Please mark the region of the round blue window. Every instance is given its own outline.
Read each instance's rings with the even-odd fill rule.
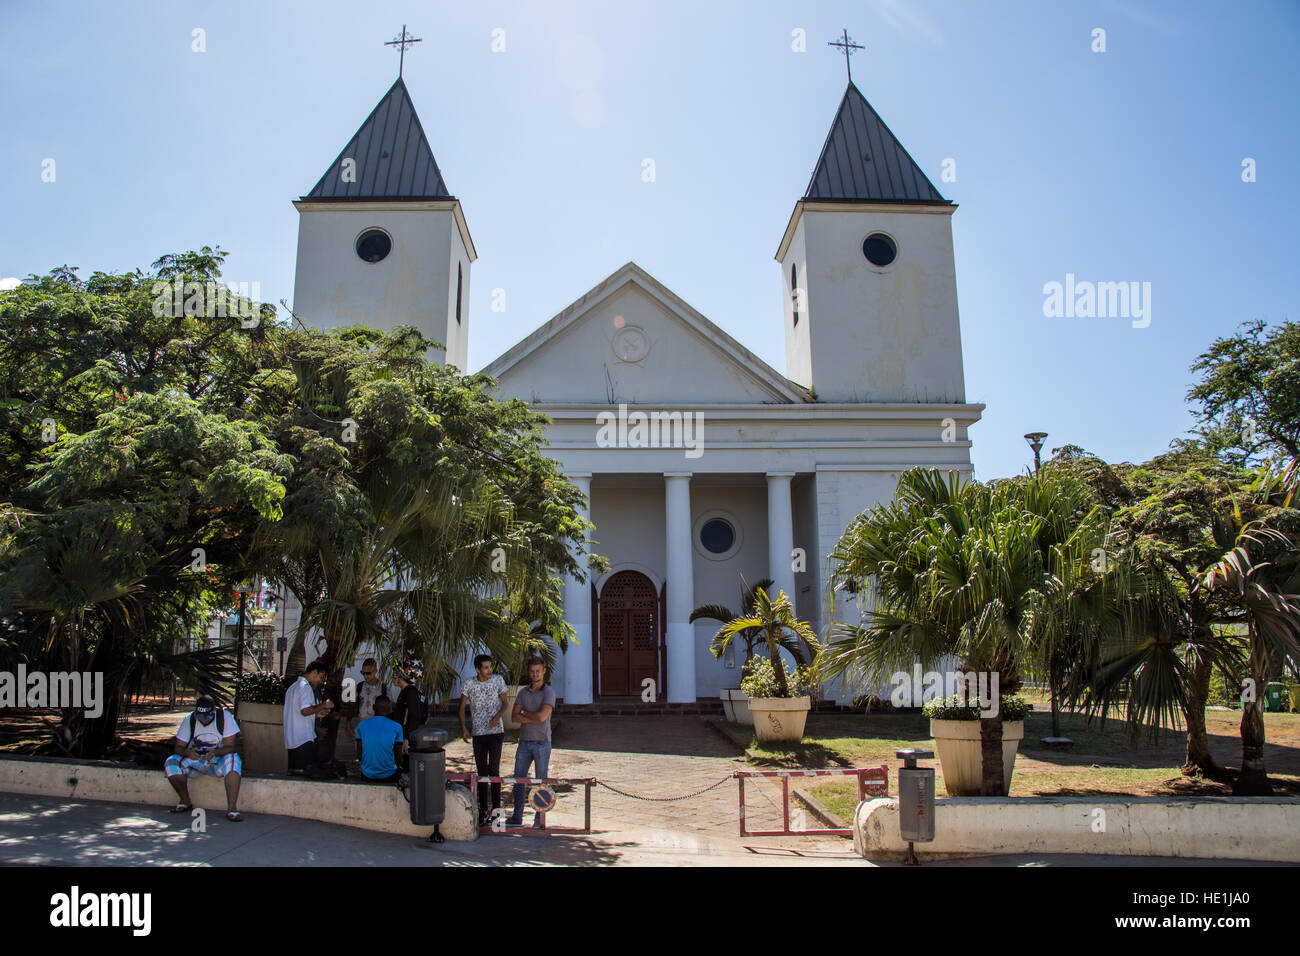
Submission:
[[[700,531],[700,543],[709,552],[715,554],[723,554],[731,549],[735,541],[735,531],[729,522],[719,518],[713,518],[705,523]]]

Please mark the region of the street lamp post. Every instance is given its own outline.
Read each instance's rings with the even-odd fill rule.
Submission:
[[[1048,433],[1042,432],[1032,432],[1024,435],[1024,437],[1034,452],[1034,474],[1037,475],[1041,467],[1041,460],[1040,453]]]
[[[1070,742],[1061,737],[1059,722],[1059,714],[1055,689],[1056,685],[1057,669],[1055,659],[1049,665],[1049,684],[1051,707],[1052,737],[1048,739],[1053,744]],[[1024,434],[1024,438],[1029,444],[1034,454],[1034,476],[1038,475],[1041,469],[1041,450],[1048,435],[1046,432],[1037,431]]]
[[[240,599],[237,642],[238,646],[237,677],[242,679],[245,649],[245,626],[248,595],[256,593],[259,589],[255,582],[242,582],[237,588]]]

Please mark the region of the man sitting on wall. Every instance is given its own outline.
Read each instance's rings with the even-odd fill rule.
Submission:
[[[234,742],[239,729],[232,713],[224,709],[218,710],[211,696],[203,695],[196,700],[194,712],[182,721],[176,733],[174,752],[164,763],[164,772],[180,800],[172,809],[172,813],[191,812],[192,804],[188,789],[188,778],[204,774],[224,779],[228,807],[226,818],[233,822],[242,822],[242,816],[236,808],[243,766]]]
[[[379,782],[394,782],[401,776],[396,759],[398,749],[404,755],[407,751],[407,744],[404,739],[402,726],[390,718],[393,703],[385,696],[379,696],[374,703],[374,715],[362,721],[357,727],[355,739],[357,754],[363,776],[368,780]]]

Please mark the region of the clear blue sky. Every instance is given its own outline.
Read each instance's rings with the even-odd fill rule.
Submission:
[[[1187,429],[1188,364],[1212,339],[1257,316],[1272,322],[1300,318],[1295,217],[1300,210],[1299,3],[1289,0],[1240,2],[869,2],[439,3],[274,2],[6,3],[0,9],[0,276],[27,276],[66,262],[88,272],[146,266],[161,253],[218,243],[229,252],[227,279],[260,282],[264,300],[291,299],[298,217],[290,201],[309,190],[392,82],[398,55],[384,45],[405,23],[424,40],[407,54],[405,78],[449,188],[461,200],[480,256],[472,276],[470,367],[477,370],[626,261],[633,259],[779,370],[784,368],[779,267],[772,258],[794,203],[803,192],[845,86],[843,57],[825,45],[845,27],[866,49],[853,56],[854,80],[941,192],[961,205],[953,219],[968,398],[989,405],[972,434],[977,478],[1020,472],[1030,456],[1021,434],[1044,429],[1051,445],[1078,443],[1111,460],[1146,460]],[[1081,279],[1152,282],[1152,324],[1139,330],[1123,319],[1046,319],[1041,288],[1069,272]],[[488,292],[506,289],[508,312],[491,313]],[[1241,182],[1242,158],[1257,160],[1257,182]],[[641,182],[641,160],[655,159],[657,182]],[[206,53],[191,52],[193,28],[206,30]],[[1106,53],[1090,51],[1095,27],[1106,29]],[[957,182],[940,182],[944,159],[956,160]],[[794,29],[807,31],[807,53],[791,51]],[[56,182],[40,181],[44,158],[56,160]],[[505,29],[506,53],[492,53],[492,30]]]

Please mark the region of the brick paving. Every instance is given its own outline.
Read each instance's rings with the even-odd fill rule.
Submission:
[[[663,715],[600,717],[566,715],[558,718],[549,775],[554,778],[593,777],[628,793],[651,797],[668,797],[691,793],[723,780],[719,786],[700,795],[677,801],[648,801],[632,799],[600,786],[592,790],[592,824],[597,833],[617,833],[634,830],[658,833],[662,839],[703,839],[711,843],[741,842],[738,824],[738,784],[731,776],[736,770],[753,769],[742,760],[742,750],[697,715]],[[753,779],[746,782],[747,822],[751,829],[779,828],[781,817],[780,786],[767,780]],[[581,826],[583,792],[580,786],[562,797],[547,821],[554,825]],[[815,849],[852,850],[847,838],[763,838],[764,842]],[[458,740],[448,745],[448,767],[463,772],[474,768],[470,746]],[[506,777],[512,772],[516,734],[508,734],[502,757],[502,772]],[[809,818],[807,826],[817,826],[816,820]]]

